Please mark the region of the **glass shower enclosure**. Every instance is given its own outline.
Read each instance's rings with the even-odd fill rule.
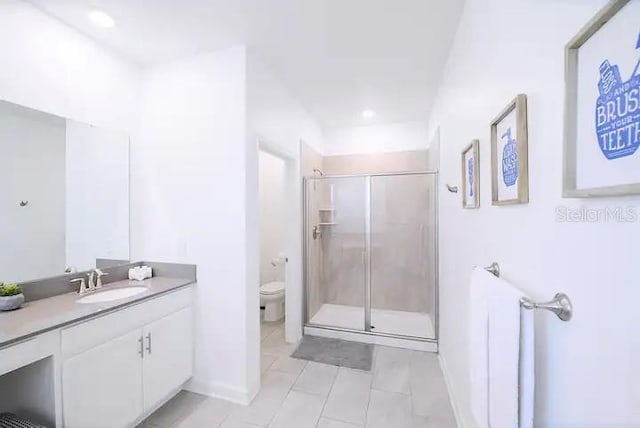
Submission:
[[[305,179],[304,227],[306,308],[305,325],[309,326],[428,341],[437,341],[437,300],[438,296],[437,247],[437,172],[420,172],[413,173],[310,177]]]

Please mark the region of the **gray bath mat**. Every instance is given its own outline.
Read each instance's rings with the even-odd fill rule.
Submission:
[[[356,369],[370,371],[372,366],[373,350],[373,345],[334,339],[311,336],[304,336],[298,347],[291,357],[326,364],[346,367]]]

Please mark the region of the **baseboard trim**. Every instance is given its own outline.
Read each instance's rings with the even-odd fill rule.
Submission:
[[[444,377],[449,396],[449,400],[453,410],[456,423],[459,428],[466,428],[461,415],[460,410],[458,405],[459,401],[456,397],[446,361],[442,353],[438,355],[442,372]]]
[[[254,385],[251,389],[241,388],[225,384],[215,383],[208,383],[192,380],[183,388],[188,391],[204,395],[211,397],[218,398],[235,403],[243,405],[249,405],[258,392],[261,385]]]

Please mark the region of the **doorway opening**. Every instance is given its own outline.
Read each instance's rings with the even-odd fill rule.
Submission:
[[[259,150],[259,256],[260,270],[259,274],[260,294],[261,323],[268,327],[283,326],[285,317],[286,279],[286,264],[287,258],[285,253],[286,243],[285,225],[286,207],[285,181],[286,177],[286,161],[281,158],[263,150]],[[260,332],[262,338],[265,332]]]
[[[257,193],[259,218],[256,245],[259,249],[259,283],[260,306],[264,307],[260,312],[260,344],[263,351],[265,344],[271,343],[273,348],[281,350],[282,346],[296,343],[302,336],[302,235],[302,185],[300,171],[299,154],[277,143],[258,137],[256,162],[257,172]],[[273,343],[265,341],[270,335]],[[263,360],[266,352],[261,352]]]

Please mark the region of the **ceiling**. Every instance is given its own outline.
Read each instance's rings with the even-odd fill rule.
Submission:
[[[144,65],[154,64],[199,53],[242,44],[248,44],[324,129],[366,124],[360,113],[367,108],[376,111],[373,123],[415,121],[427,121],[435,94],[461,12],[463,0],[113,0],[29,0],[37,7],[100,42],[131,61]],[[96,28],[86,15],[93,8],[104,10],[114,18],[116,25],[109,29]]]

